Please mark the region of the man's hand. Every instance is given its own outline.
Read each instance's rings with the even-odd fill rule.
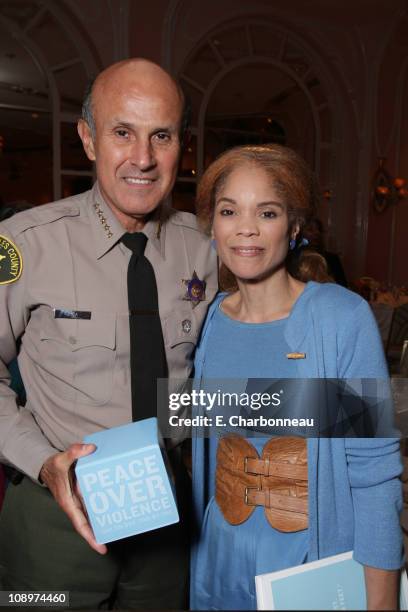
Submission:
[[[107,551],[106,545],[97,543],[87,517],[82,501],[81,495],[78,487],[76,481],[73,465],[78,458],[85,456],[95,451],[95,446],[91,444],[73,444],[64,452],[59,452],[47,459],[43,465],[40,472],[40,480],[48,487],[56,501],[71,521],[75,529],[88,543],[95,551],[104,555]]]

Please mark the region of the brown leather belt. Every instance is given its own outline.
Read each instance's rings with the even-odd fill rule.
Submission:
[[[226,520],[233,525],[242,524],[254,511],[256,506],[264,506],[266,518],[273,528],[285,532],[292,532],[306,529],[308,525],[308,484],[307,461],[307,444],[305,438],[291,437],[279,437],[270,439],[264,446],[261,457],[249,441],[239,435],[227,435],[220,440],[217,452],[216,489],[215,498]]]

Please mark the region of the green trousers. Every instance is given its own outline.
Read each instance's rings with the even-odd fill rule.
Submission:
[[[188,562],[189,553],[188,538],[182,525],[178,524],[108,544],[108,552],[105,556],[97,553],[74,531],[68,518],[55,502],[49,491],[26,478],[18,485],[9,485],[0,517],[0,590],[37,590],[70,591],[70,609],[81,609],[183,609],[187,608]]]

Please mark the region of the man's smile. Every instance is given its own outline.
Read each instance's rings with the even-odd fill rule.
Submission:
[[[140,185],[144,186],[145,185],[147,186],[153,184],[157,179],[142,178],[130,177],[122,177],[126,184],[131,185]]]

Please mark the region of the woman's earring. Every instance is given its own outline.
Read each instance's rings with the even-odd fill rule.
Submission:
[[[290,250],[294,250],[296,246],[296,239],[294,238],[292,238],[289,243],[289,248]]]

